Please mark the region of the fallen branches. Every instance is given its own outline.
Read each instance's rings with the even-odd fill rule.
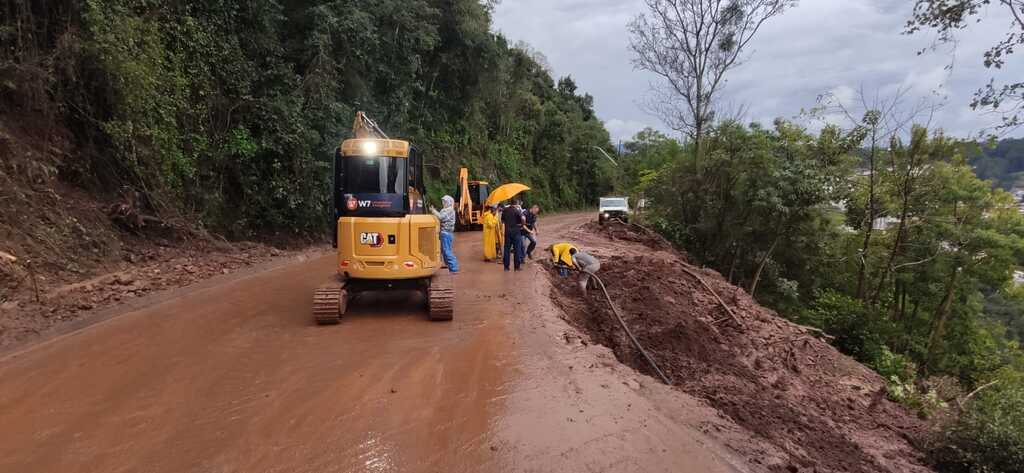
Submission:
[[[961,399],[957,399],[957,403],[960,409],[963,410],[966,403],[973,397],[978,393],[983,390],[994,385],[998,384],[999,380],[995,380],[978,387],[974,390]]]
[[[735,321],[741,328],[746,329],[746,325],[740,320],[732,310],[717,293],[700,275],[683,265],[682,270],[699,281],[714,297],[718,302],[726,311],[729,315],[731,319]]]
[[[11,254],[1,251],[0,252],[0,259],[6,260],[11,263],[16,263],[18,260],[18,258]]]

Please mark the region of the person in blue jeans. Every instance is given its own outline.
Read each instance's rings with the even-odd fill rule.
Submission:
[[[503,263],[505,271],[510,271],[510,260],[514,260],[514,270],[519,271],[522,264],[523,256],[523,243],[521,235],[525,219],[521,209],[519,205],[506,207],[502,214],[502,219],[505,229],[505,233],[503,253]]]
[[[539,233],[537,226],[537,216],[540,212],[540,206],[534,205],[528,211],[523,209],[524,223],[522,234],[525,255],[527,259],[533,260],[533,252],[537,245],[537,237]],[[527,241],[529,242],[527,246]]]
[[[442,196],[443,209],[439,212],[431,208],[432,212],[440,220],[440,238],[442,257],[450,272],[455,273],[459,272],[458,263],[453,250],[454,232],[456,219],[456,215],[454,207],[454,199],[448,195]]]

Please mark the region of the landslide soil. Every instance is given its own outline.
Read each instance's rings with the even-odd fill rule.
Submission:
[[[426,321],[421,295],[402,291],[369,293],[354,299],[340,326],[316,326],[311,319],[311,293],[336,273],[336,258],[329,254],[179,291],[161,302],[137,308],[72,333],[0,358],[0,471],[63,472],[381,472],[575,472],[760,473],[695,428],[699,422],[730,430],[732,424],[688,395],[656,384],[618,362],[607,348],[582,342],[547,296],[552,290],[540,264],[528,264],[523,272],[503,272],[500,265],[483,262],[479,232],[458,233],[455,247],[463,270],[457,277],[456,318],[449,322]],[[559,241],[591,215],[544,216],[544,241]]]
[[[288,253],[264,244],[244,242],[230,243],[207,234],[185,231],[170,225],[151,224],[141,228],[126,228],[109,214],[111,207],[122,203],[120,195],[89,191],[68,183],[66,177],[74,173],[74,150],[67,131],[34,122],[32,116],[15,118],[0,113],[0,350],[39,339],[45,334],[59,331],[70,323],[88,319],[108,306],[130,301],[158,291],[185,286],[218,275],[231,273]]]
[[[661,238],[632,225],[590,223],[570,234],[570,239],[602,259],[601,276],[614,303],[643,346],[681,390],[708,403],[758,439],[761,446],[722,440],[754,464],[762,464],[772,471],[857,472],[926,472],[923,456],[911,442],[926,430],[922,422],[901,406],[885,399],[885,381],[871,370],[840,353],[811,330],[792,323],[756,303],[745,291],[729,284],[718,273],[690,265],[685,255],[675,251]],[[554,287],[551,295],[570,323],[589,335],[593,342],[610,347],[620,361],[653,376],[653,371],[624,335],[600,289],[590,291],[582,298],[574,278],[560,278],[553,270],[548,272]],[[712,294],[685,269],[695,272],[722,297],[740,321],[734,321]]]

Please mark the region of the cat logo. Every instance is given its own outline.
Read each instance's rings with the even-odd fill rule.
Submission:
[[[360,234],[360,243],[363,245],[367,245],[373,248],[378,248],[383,246],[383,240],[380,233],[374,232],[364,232]]]

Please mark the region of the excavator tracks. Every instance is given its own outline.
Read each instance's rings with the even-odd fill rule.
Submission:
[[[429,310],[429,316],[430,320],[434,320],[443,321],[452,320],[454,313],[455,292],[453,276],[449,273],[443,270],[434,276],[427,291]]]
[[[348,298],[346,290],[340,283],[325,284],[317,289],[314,296],[313,313],[317,324],[322,325],[331,325],[340,323],[341,317],[346,311]]]

